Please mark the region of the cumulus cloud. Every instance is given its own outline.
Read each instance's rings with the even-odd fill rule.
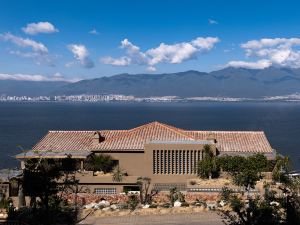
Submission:
[[[31,23],[27,24],[27,26],[22,28],[23,32],[30,35],[35,35],[41,33],[54,33],[59,31],[54,25],[48,22],[39,22],[37,23]]]
[[[66,47],[73,53],[75,59],[85,68],[90,68],[94,67],[94,63],[89,57],[89,53],[87,49],[84,45],[80,44],[71,44]]]
[[[59,81],[74,82],[79,80],[77,79],[72,79],[70,80],[63,77],[62,75],[58,76],[57,77],[58,73],[57,73],[52,76],[48,76],[37,74],[34,75],[30,74],[12,74],[0,73],[0,80],[7,80],[26,81]]]
[[[89,34],[96,35],[100,34],[99,33],[94,27],[93,29],[89,31]]]
[[[265,38],[258,40],[251,40],[245,43],[241,44],[241,48],[245,49],[245,55],[249,58],[253,58],[258,60],[256,62],[238,61],[232,61],[227,64],[228,66],[254,68],[265,68],[270,66],[285,67],[296,68],[300,68],[300,51],[296,48],[300,46],[300,38],[279,38],[269,39]]]
[[[209,37],[205,38],[199,37],[189,42],[183,42],[170,45],[168,44],[162,43],[157,47],[149,49],[144,52],[140,50],[140,48],[132,43],[127,39],[122,40],[120,48],[125,50],[126,55],[118,58],[114,58],[109,56],[101,58],[100,61],[105,64],[109,64],[115,66],[126,66],[135,64],[136,65],[146,65],[148,71],[156,71],[155,65],[161,63],[165,63],[178,64],[188,60],[195,59],[199,53],[210,51],[219,41],[219,39],[215,37]]]
[[[208,19],[208,23],[212,25],[215,25],[219,23],[217,21],[212,19]]]

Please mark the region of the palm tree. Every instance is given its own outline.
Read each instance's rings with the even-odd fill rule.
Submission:
[[[123,179],[123,178],[126,174],[126,172],[125,172],[121,169],[119,165],[118,165],[114,168],[113,173],[113,181],[117,182],[121,182]]]

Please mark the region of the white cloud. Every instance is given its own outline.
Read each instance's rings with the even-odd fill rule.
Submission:
[[[227,65],[227,66],[239,68],[257,69],[263,69],[268,67],[272,65],[272,63],[268,60],[260,60],[256,62],[234,61],[230,61]]]
[[[156,68],[152,66],[150,66],[145,69],[150,72],[155,72],[156,70]]]
[[[19,57],[26,58],[31,58],[37,65],[45,64],[49,66],[54,66],[54,60],[58,57],[54,55],[50,55],[47,48],[43,43],[32,40],[33,39],[19,37],[14,35],[10,33],[3,33],[5,34],[0,34],[0,39],[10,42],[20,48],[24,48],[24,51],[16,50],[9,50],[8,52]]]
[[[80,44],[71,44],[66,47],[73,53],[74,57],[82,66],[86,68],[90,68],[94,67],[94,63],[89,57],[89,53],[87,49],[84,45]]]
[[[40,22],[36,23],[31,23],[27,24],[27,26],[22,28],[23,32],[30,35],[34,35],[40,33],[53,33],[58,32],[58,29],[52,24],[48,22]]]
[[[100,61],[105,64],[109,64],[115,66],[127,66],[131,64],[131,59],[127,57],[114,58],[107,56],[109,57],[102,57]]]
[[[121,48],[125,50],[126,55],[119,58],[113,58],[109,56],[101,58],[100,61],[105,64],[108,64],[116,66],[126,66],[134,64],[137,65],[146,65],[148,71],[156,71],[155,65],[162,63],[167,63],[176,64],[181,63],[188,60],[196,58],[198,53],[210,51],[219,40],[218,38],[214,37],[209,37],[205,38],[199,37],[189,42],[183,42],[170,45],[163,43],[161,43],[158,47],[149,49],[144,52],[141,51],[139,47],[131,43],[128,39],[124,39],[121,43]]]
[[[25,81],[61,81],[74,82],[80,80],[78,79],[74,79],[68,80],[70,79],[66,79],[62,76],[57,76],[57,73],[50,77],[43,75],[37,74],[33,75],[29,74],[12,74],[0,73],[0,80],[8,80]]]
[[[208,19],[208,23],[212,25],[215,25],[219,23],[217,21],[212,19]]]
[[[243,48],[247,57],[258,59],[255,63],[251,62],[241,61],[232,61],[227,64],[232,66],[237,65],[236,67],[244,67],[251,68],[249,67],[256,68],[265,68],[271,66],[283,67],[300,68],[300,52],[297,48],[299,48],[300,44],[300,38],[279,38],[269,39],[265,38],[258,40],[252,40],[245,43],[241,44],[241,48]]]
[[[94,27],[90,32],[89,30],[89,34],[96,35],[100,34],[99,33]]]
[[[30,48],[35,52],[44,53],[48,53],[48,50],[46,46],[40,42],[35,41],[31,39],[26,38],[22,38],[11,34],[9,33],[4,33],[6,34],[1,34],[0,36],[3,40],[8,41],[9,41],[20,47],[26,48]]]

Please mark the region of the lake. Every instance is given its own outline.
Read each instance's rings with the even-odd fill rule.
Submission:
[[[45,102],[30,103],[26,102],[0,102],[0,168],[12,167],[16,167],[19,163],[12,157],[21,151],[16,145],[20,145],[25,149],[29,149],[34,144],[49,130],[76,130],[129,129],[148,122],[154,121],[158,121],[186,129],[203,130],[264,130],[273,148],[277,149],[282,154],[289,154],[293,160],[295,168],[300,169],[300,162],[299,164],[300,152],[298,149],[300,146],[300,103],[218,103],[214,102],[210,103],[206,102],[196,103],[67,103]]]

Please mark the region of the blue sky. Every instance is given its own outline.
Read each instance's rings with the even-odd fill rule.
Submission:
[[[0,5],[0,79],[57,80],[73,80],[107,76],[120,73],[165,73],[189,70],[210,71],[229,66],[251,68],[265,68],[271,66],[300,68],[300,17],[299,10],[300,4],[296,1],[229,1],[193,1],[189,0],[157,1],[153,0],[149,1],[86,1],[81,0],[73,1],[29,1],[1,0]]]

